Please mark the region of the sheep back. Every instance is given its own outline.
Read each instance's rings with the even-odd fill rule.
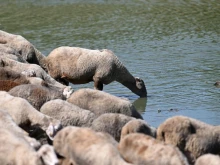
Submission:
[[[101,115],[94,120],[91,126],[92,129],[96,131],[109,133],[110,135],[114,137],[116,141],[120,141],[121,135],[121,131],[124,125],[130,121],[136,119],[132,117],[131,117],[121,114],[110,113],[106,113]]]
[[[48,116],[43,114],[38,111],[29,103],[24,99],[19,97],[14,97],[7,93],[8,92],[0,91],[0,104],[1,108],[7,111],[18,126],[19,126],[30,133],[38,132],[39,130],[43,131],[42,130],[46,132],[49,137],[53,137],[58,130],[62,127],[60,123],[60,121]]]
[[[93,76],[99,77],[103,84],[108,84],[115,80],[116,73],[118,73],[116,69],[119,67],[123,67],[122,63],[119,60],[111,51],[106,49],[102,50],[91,50],[83,48],[75,47],[68,47],[60,47],[53,50],[47,57],[45,61],[49,73],[54,79],[65,77],[69,81],[74,84],[89,83],[87,82],[93,81]]]
[[[23,37],[19,35],[16,35],[8,33],[4,31],[0,30],[0,43],[1,43],[12,48],[16,51],[21,55],[23,59],[30,63],[34,63],[37,64],[42,65],[41,62],[42,59],[46,57],[39,51],[27,40]]]
[[[163,165],[188,165],[188,163],[186,159],[182,153],[180,152],[178,148],[171,145],[168,145],[158,141],[150,136],[138,133],[133,133],[124,137],[120,142],[118,146],[119,151],[122,156],[126,161],[131,163],[134,164],[143,164],[156,165],[154,164]]]
[[[117,143],[108,135],[101,133],[95,132],[88,128],[81,128],[77,127],[69,126],[58,132],[54,139],[53,145],[57,153],[64,157],[69,159],[77,163],[75,164],[92,165],[100,164],[105,165],[122,164],[128,164],[124,162],[124,161],[120,156],[116,147]]]
[[[53,90],[49,88],[43,86],[31,84],[25,84],[23,85],[17,86],[11,89],[9,92],[12,96],[19,97],[26,99],[32,106],[38,110],[40,110],[41,106],[46,102],[50,100],[57,99],[65,99],[61,91]]]
[[[46,102],[42,107],[41,106],[40,112],[56,119],[60,120],[62,125],[65,126],[90,126],[92,122],[95,118],[95,114],[88,110],[83,109],[70,103],[69,103],[66,101],[58,99],[57,99]]]
[[[220,146],[220,127],[210,125],[195,119],[184,116],[175,116],[168,119],[159,126],[157,130],[157,139],[173,145],[178,147],[187,157],[190,163],[194,163],[195,160],[200,156],[207,153],[219,154],[220,152],[219,150]]]
[[[80,107],[80,108],[87,109],[99,116],[100,115],[106,113],[118,113],[137,118],[143,119],[142,117],[132,104],[131,102],[125,99],[120,98],[102,91],[91,89],[80,89],[76,91],[66,100],[69,102]]]
[[[37,153],[28,143],[25,139],[20,136],[17,136],[10,131],[5,129],[0,129],[0,144],[1,142],[0,151],[0,159],[1,165],[7,165],[12,163],[20,165],[43,165],[43,163]]]
[[[127,135],[131,133],[141,133],[151,136],[155,138],[156,136],[156,128],[151,127],[148,123],[143,120],[137,119],[133,120],[132,120],[125,124],[122,129],[121,134],[121,139],[125,137]]]

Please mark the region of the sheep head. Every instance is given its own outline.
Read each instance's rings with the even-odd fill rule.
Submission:
[[[62,129],[62,126],[60,121],[58,120],[53,120],[55,121],[51,121],[47,129],[46,128],[46,133],[51,140],[53,140],[54,137],[58,131]]]
[[[135,77],[135,84],[136,82],[135,86],[136,84],[135,88],[132,89],[132,93],[133,92],[139,96],[142,97],[147,97],[147,92],[144,81],[138,77]]]
[[[74,91],[71,86],[67,86],[65,89],[64,87],[63,94],[66,98],[67,100]]]
[[[53,147],[47,144],[43,145],[37,152],[38,156],[42,159],[45,165],[57,165],[58,163],[58,159],[55,152]]]

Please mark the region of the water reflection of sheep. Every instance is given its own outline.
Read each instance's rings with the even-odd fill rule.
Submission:
[[[137,111],[141,113],[145,112],[147,105],[147,97],[145,98],[139,98],[134,101],[133,104]]]

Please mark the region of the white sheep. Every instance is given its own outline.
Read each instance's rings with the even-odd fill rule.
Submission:
[[[28,101],[35,109],[40,110],[41,106],[48,101],[56,99],[63,99],[64,101],[65,97],[64,98],[63,93],[55,88],[55,89],[51,87],[46,87],[38,85],[28,84],[24,84],[15,87],[8,91],[9,94],[16,97],[20,97]]]
[[[41,108],[40,111],[41,112],[44,114],[59,120],[61,121],[62,126],[70,126],[89,127],[95,118],[95,114],[88,110],[83,109],[66,101],[58,99],[57,99],[46,102]]]
[[[123,158],[128,162],[133,164],[140,165],[188,165],[187,159],[185,157],[179,150],[177,147],[170,145],[165,144],[161,142],[150,136],[139,133],[132,133],[122,138],[118,146],[118,149]]]
[[[96,164],[105,165],[114,165],[118,164],[123,165],[127,165],[130,163],[126,163],[121,157],[116,147],[117,143],[110,135],[102,133],[95,132],[88,128],[84,128],[71,126],[68,126],[58,132],[54,139],[53,144],[55,151],[60,155],[66,158],[71,160],[77,164],[88,165],[98,165]]]
[[[118,113],[137,118],[143,119],[142,117],[129,100],[123,99],[119,97],[112,95],[102,91],[92,89],[88,89],[84,88],[86,89],[80,89],[71,94],[71,96],[66,100],[69,102],[80,107],[81,108],[86,109],[91,111],[97,115],[100,115],[106,113]]]
[[[22,56],[22,60],[23,59],[30,63],[38,64],[41,66],[42,62],[41,62],[45,57],[42,53],[37,50],[32,44],[23,37],[19,35],[16,35],[8,33],[4,31],[0,30],[0,43],[3,44],[12,48]]]
[[[41,129],[46,132],[48,136],[52,139],[56,132],[61,129],[62,126],[59,120],[57,120],[41,113],[35,109],[24,99],[18,97],[14,97],[7,93],[8,92],[0,91],[0,107],[8,112],[17,125],[24,129],[28,132],[33,129],[37,131]]]
[[[36,139],[29,137],[28,133],[22,129],[16,124],[12,118],[8,113],[6,110],[0,109],[0,129],[6,129],[11,131],[17,136],[18,136],[22,137],[28,141],[31,146],[37,149],[39,148],[41,144]]]
[[[168,144],[171,144],[178,147],[187,157],[190,163],[194,163],[197,158],[202,155],[207,153],[218,154],[220,153],[220,127],[218,126],[213,126],[192,118],[184,116],[176,116],[169,118],[161,124],[160,125],[157,129],[157,138],[158,140],[163,141]]]
[[[0,149],[0,161],[1,165],[51,165],[55,165],[59,162],[54,151],[54,149],[47,145],[44,145],[37,151],[29,145],[29,144],[23,137],[19,136],[18,136],[12,132],[6,129],[0,129],[0,144],[1,142]]]
[[[122,63],[118,58],[112,51],[106,49],[100,50],[91,50],[83,48],[75,47],[64,47],[60,47],[53,50],[47,57],[42,60],[44,67],[52,77],[58,81],[62,81],[67,84],[70,82],[74,84],[82,84],[94,81],[94,88],[99,90],[103,90],[103,84],[108,84],[114,81],[116,81],[120,83],[129,89],[134,93],[141,97],[147,97],[147,91],[143,80],[137,77],[133,77],[131,74]]]
[[[0,42],[0,58],[4,57],[7,58],[17,61],[27,63],[27,61],[23,59],[21,55],[13,48],[5,44],[1,44]]]
[[[130,121],[135,119],[135,118],[127,116],[122,114],[110,113],[105,113],[107,114],[103,114],[96,118],[92,123],[90,128],[91,128],[96,131],[101,132],[105,132],[110,134],[116,141],[120,141],[121,135],[121,131],[124,126]]]

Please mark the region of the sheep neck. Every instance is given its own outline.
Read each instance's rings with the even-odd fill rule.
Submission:
[[[132,91],[133,91],[134,87],[135,85],[136,87],[136,81],[135,79],[128,70],[124,67],[119,69],[120,71],[121,72],[117,72],[116,75],[116,81],[117,81]]]
[[[36,55],[37,61],[38,61],[40,66],[42,67],[44,63],[43,61],[45,57],[46,59],[46,56],[45,56],[39,51],[35,48],[34,49]]]

